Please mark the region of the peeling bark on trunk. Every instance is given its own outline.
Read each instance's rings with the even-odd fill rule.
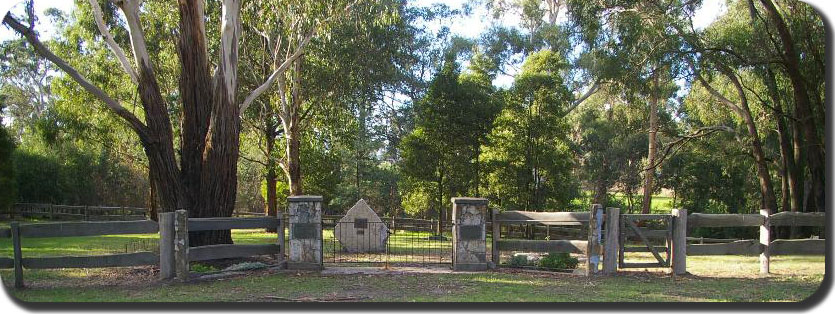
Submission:
[[[190,217],[230,217],[234,210],[237,185],[237,161],[239,157],[239,138],[240,130],[239,107],[235,99],[237,83],[238,41],[240,34],[239,17],[240,11],[239,2],[234,0],[224,0],[223,5],[219,63],[212,81],[212,109],[206,145],[203,152],[204,157],[200,183],[200,197],[194,201],[194,205],[190,213]],[[190,232],[190,246],[232,243],[231,234],[228,230]]]
[[[179,1],[179,10],[180,20],[179,25],[178,54],[181,65],[181,74],[179,78],[179,92],[182,99],[183,109],[180,146],[181,154],[181,178],[188,198],[192,204],[200,197],[201,175],[203,167],[203,156],[211,113],[212,93],[208,92],[211,88],[211,79],[207,56],[205,27],[203,23],[204,13],[202,1]]]

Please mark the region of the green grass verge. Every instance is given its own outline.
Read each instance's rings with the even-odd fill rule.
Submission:
[[[32,287],[21,290],[9,289],[15,297],[28,302],[160,302],[328,300],[332,299],[365,301],[468,302],[525,302],[538,301],[645,302],[668,301],[721,302],[800,301],[810,296],[821,285],[825,262],[822,256],[773,257],[772,263],[773,275],[765,277],[758,276],[757,257],[719,256],[715,257],[692,257],[687,260],[692,275],[674,278],[660,271],[628,271],[612,277],[586,277],[571,275],[505,270],[499,272],[390,275],[361,275],[275,272],[263,271],[231,279],[183,284],[164,284],[156,281],[151,274],[131,279],[107,280],[108,276],[125,277],[129,270],[57,270],[41,271],[52,275],[33,279],[27,270],[27,279]],[[0,273],[8,286],[12,274],[8,269]]]

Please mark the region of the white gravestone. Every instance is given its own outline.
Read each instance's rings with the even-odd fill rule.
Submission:
[[[368,205],[362,198],[337,222],[334,230],[335,236],[344,248],[349,252],[356,253],[377,252],[381,252],[385,251],[388,234],[388,229],[386,225]]]

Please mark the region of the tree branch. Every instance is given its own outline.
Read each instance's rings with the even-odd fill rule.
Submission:
[[[686,143],[690,140],[706,136],[719,131],[724,131],[734,133],[735,131],[731,128],[727,126],[712,126],[710,127],[706,127],[700,128],[688,135],[682,135],[676,140],[671,142],[665,147],[663,155],[659,158],[657,162],[641,170],[643,171],[647,171],[655,169],[665,161],[667,157],[674,154]],[[674,147],[676,151],[673,151]]]
[[[153,74],[153,69],[149,54],[147,50],[146,42],[139,18],[139,8],[141,4],[142,0],[115,0],[114,2],[122,11],[124,13],[127,24],[133,52],[136,64],[140,72],[147,70],[149,75]]]
[[[255,99],[271,87],[279,75],[283,75],[284,73],[291,64],[302,55],[305,47],[312,38],[316,31],[317,27],[313,27],[306,35],[293,54],[282,62],[272,73],[267,80],[249,94],[241,105],[240,112],[243,113]]]
[[[581,104],[588,98],[598,91],[601,83],[600,80],[596,80],[590,88],[580,97],[572,103],[570,107],[566,110],[565,114],[567,115],[568,114],[575,109]]]
[[[24,26],[11,15],[11,13],[7,13],[3,19],[3,23],[9,26],[25,38],[33,47],[37,53],[54,64],[67,74],[83,88],[97,98],[104,102],[106,106],[118,116],[124,119],[135,132],[144,140],[149,140],[146,126],[133,114],[99,88],[94,85],[83,76],[78,71],[48,49],[37,37],[34,31]]]
[[[108,46],[116,56],[125,71],[130,77],[132,81],[136,84],[138,83],[138,76],[136,72],[130,64],[123,50],[115,41],[109,30],[105,24],[103,18],[103,14],[96,0],[88,0],[92,8],[94,18],[100,32],[104,38],[104,40]]]
[[[242,114],[258,96],[262,94],[275,83],[277,76],[282,75],[291,64],[302,55],[306,46],[315,35],[319,28],[336,15],[336,13],[333,13],[323,20],[317,21],[315,25],[306,33],[296,48],[292,55],[285,57],[284,61],[277,67],[264,83],[251,92],[240,106],[240,113]],[[348,11],[361,0],[357,0],[344,7],[342,11],[344,12]]]
[[[695,67],[694,63],[687,58],[687,62],[691,68],[694,72],[694,75],[701,84],[709,93],[715,97],[721,102],[729,107],[736,112],[741,115],[742,109],[733,102],[727,98],[719,92],[701,76],[699,69]]]

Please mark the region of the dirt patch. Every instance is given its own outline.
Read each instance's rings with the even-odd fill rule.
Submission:
[[[85,269],[71,269],[40,270],[41,274],[36,275],[34,279],[27,279],[24,275],[24,280],[27,287],[34,288],[86,287],[103,286],[142,287],[153,285],[158,283],[159,268],[155,266],[144,266],[143,267],[117,268]]]

